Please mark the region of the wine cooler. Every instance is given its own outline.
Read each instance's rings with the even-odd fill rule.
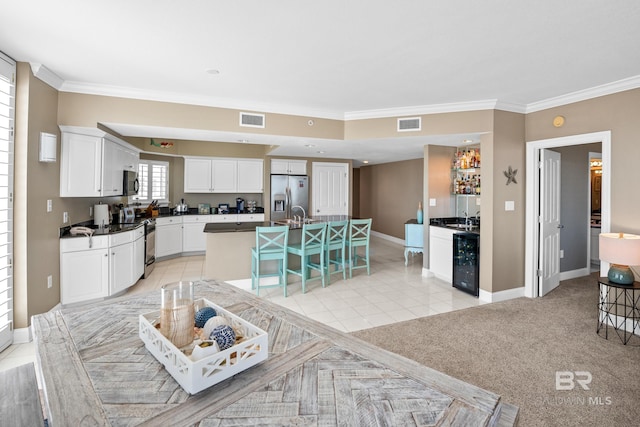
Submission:
[[[479,234],[473,233],[457,233],[453,235],[453,286],[476,297],[479,295]]]

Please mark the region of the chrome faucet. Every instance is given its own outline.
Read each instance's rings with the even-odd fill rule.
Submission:
[[[303,207],[298,205],[295,205],[291,207],[292,213],[295,208],[299,208],[303,213],[303,215],[302,220],[297,221],[300,222],[304,222],[306,219],[306,212]],[[295,217],[294,215],[294,219],[295,221]],[[299,215],[298,218],[300,218]]]

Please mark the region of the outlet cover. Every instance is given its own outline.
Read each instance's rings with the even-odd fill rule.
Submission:
[[[63,223],[68,223],[69,221],[69,217],[68,212],[63,212]]]
[[[52,212],[52,201],[53,200],[49,199],[47,201],[47,212]]]
[[[52,275],[48,275],[47,280],[47,288],[52,288]]]

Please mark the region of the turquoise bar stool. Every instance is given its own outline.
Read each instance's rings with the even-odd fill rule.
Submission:
[[[272,227],[256,227],[256,245],[252,250],[252,260],[251,269],[252,289],[256,290],[258,296],[261,288],[283,287],[285,298],[287,295],[287,283],[286,279],[287,265],[287,249],[289,233],[289,226],[274,226]],[[261,273],[261,261],[278,261],[276,272]],[[267,277],[279,277],[278,284],[262,285],[260,279]]]
[[[354,269],[365,268],[366,266],[368,276],[370,273],[370,258],[369,254],[370,240],[370,235],[372,219],[354,219],[350,220],[349,231],[347,243],[350,261],[349,276],[351,278]],[[358,255],[358,247],[364,247],[364,255]],[[358,259],[365,261],[364,265],[357,265]]]
[[[346,252],[347,233],[349,228],[349,223],[348,219],[343,221],[332,221],[327,224],[327,233],[325,246],[326,254],[325,253],[326,259],[325,259],[327,275],[327,283],[330,283],[331,278],[331,274],[342,272],[343,280],[346,280],[347,261]],[[331,252],[334,251],[335,257],[331,259]],[[331,265],[335,265],[335,268],[333,272],[331,270]]]
[[[326,223],[319,223],[315,224],[304,224],[302,230],[302,238],[300,243],[287,246],[288,253],[300,257],[300,270],[287,269],[287,273],[295,274],[300,276],[302,281],[302,293],[306,292],[306,281],[321,279],[323,288],[325,285],[325,251]],[[314,255],[318,255],[320,260],[319,264],[312,263],[310,257]],[[310,274],[312,269],[318,271],[320,275],[312,278]]]

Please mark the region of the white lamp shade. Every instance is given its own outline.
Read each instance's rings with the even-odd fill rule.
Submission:
[[[601,233],[599,236],[599,255],[601,260],[614,264],[633,266],[640,265],[640,236],[636,235],[621,233]]]

